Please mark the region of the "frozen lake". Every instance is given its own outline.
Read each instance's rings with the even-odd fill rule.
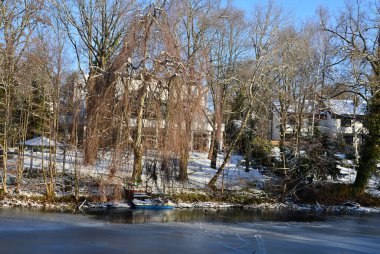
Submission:
[[[87,215],[71,214],[45,213],[27,210],[7,209],[0,209],[0,253],[22,253],[35,254],[52,253],[56,254],[65,253],[90,253],[94,254],[147,253],[252,253],[260,254],[279,253],[329,253],[333,254],[352,253],[379,253],[380,247],[380,215],[368,215],[359,217],[349,216],[320,218],[310,215],[284,214],[278,215],[258,213],[254,211],[228,210],[199,210],[145,211],[122,209],[93,212]]]

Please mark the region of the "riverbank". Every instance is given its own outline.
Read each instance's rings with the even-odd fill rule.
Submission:
[[[295,212],[316,213],[331,215],[337,215],[350,214],[357,215],[375,213],[380,213],[380,207],[364,207],[354,202],[347,202],[343,204],[331,205],[322,205],[318,203],[312,204],[299,204],[291,202],[282,203],[278,202],[265,202],[253,204],[245,204],[210,201],[203,201],[185,202],[182,201],[174,203],[175,209],[183,209],[188,210],[197,209],[201,209],[205,210],[210,209],[242,209],[251,210],[257,212],[271,211],[276,212],[291,211]],[[3,196],[0,201],[0,208],[29,208],[43,211],[71,213],[80,213],[95,209],[116,209],[120,208],[125,209],[130,209],[130,207],[127,203],[122,201],[108,202],[92,202],[84,198],[78,201],[71,197],[57,198],[53,201],[48,201],[40,196],[24,196],[19,195],[15,196]]]
[[[169,182],[158,170],[155,179],[144,173],[142,183],[138,188],[151,192],[153,196],[171,200],[177,208],[185,209],[200,208],[226,208],[235,207],[239,208],[252,207],[259,209],[281,209],[283,208],[305,210],[317,210],[321,207],[326,210],[323,205],[330,207],[338,206],[348,202],[356,202],[367,207],[380,207],[380,191],[378,186],[379,176],[373,176],[367,190],[358,198],[351,195],[349,191],[336,188],[350,185],[343,183],[327,182],[322,183],[316,182],[304,189],[303,195],[296,193],[305,205],[293,204],[289,198],[287,203],[278,203],[282,198],[276,176],[262,170],[252,169],[247,173],[241,163],[242,157],[235,155],[231,158],[230,162],[225,170],[223,177],[219,177],[217,185],[219,191],[213,192],[206,185],[215,173],[215,169],[210,168],[210,161],[205,153],[191,153],[188,168],[188,181],[182,183],[172,178]],[[80,170],[74,171],[75,160],[69,160],[65,166],[57,163],[57,174],[54,178],[54,197],[46,198],[46,184],[43,176],[36,171],[32,174],[26,172],[19,185],[15,168],[9,167],[10,171],[7,178],[7,194],[0,192],[0,207],[26,207],[59,211],[77,212],[86,209],[127,207],[123,188],[130,174],[130,169],[124,164],[115,175],[109,175],[107,163],[108,154],[104,154],[104,161],[94,166],[81,166]],[[42,162],[43,153],[35,153],[34,163]],[[79,179],[75,179],[75,172],[79,173]],[[75,155],[76,160],[82,157]],[[74,154],[68,153],[68,158]],[[77,198],[73,197],[76,192]]]

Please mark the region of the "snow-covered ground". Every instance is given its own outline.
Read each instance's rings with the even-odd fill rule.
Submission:
[[[100,194],[99,188],[92,188],[102,181],[109,184],[124,186],[127,178],[131,176],[133,167],[133,154],[127,154],[119,162],[116,173],[111,177],[110,172],[112,154],[108,151],[101,151],[96,165],[92,166],[83,166],[83,157],[81,153],[71,150],[67,151],[65,157],[62,150],[58,150],[56,158],[56,169],[58,174],[65,172],[69,177],[73,175],[75,170],[79,171],[81,182],[86,181],[91,184],[84,184],[80,186],[80,195],[92,194],[96,195]],[[145,174],[145,169],[142,177],[144,186],[148,185],[151,189],[153,193],[179,193],[183,192],[209,195],[209,190],[206,186],[210,180],[216,173],[216,169],[210,168],[210,161],[207,157],[207,153],[192,152],[190,156],[188,167],[188,181],[184,183],[180,183],[176,181],[167,182],[163,181],[164,177],[157,169],[157,180],[154,181]],[[242,162],[243,157],[233,154],[223,173],[219,178],[217,182],[217,186],[220,190],[223,186],[224,190],[234,190],[243,195],[248,188],[251,195],[255,195],[260,196],[264,193],[261,189],[265,186],[266,182],[271,180],[268,176],[264,176],[259,170],[251,168],[247,173]],[[21,195],[26,196],[44,195],[44,187],[41,174],[37,177],[33,176],[33,172],[40,171],[43,163],[47,169],[50,160],[48,152],[33,152],[33,157],[30,150],[25,151],[24,164],[25,171],[27,174],[32,163],[31,177],[24,177],[21,187]],[[353,183],[356,177],[356,173],[352,161],[344,160],[339,167],[341,175],[336,179],[331,181],[347,183]],[[230,207],[231,204],[208,202],[199,202],[189,203],[179,202],[176,207],[185,208],[208,207]],[[13,155],[9,157],[8,165],[10,169],[8,179],[9,189],[14,188],[16,172],[16,167],[17,155]],[[374,196],[380,197],[379,182],[380,176],[373,176],[370,180],[368,187],[366,191]],[[57,195],[73,195],[73,189],[64,191],[63,178],[57,177],[56,186]],[[125,203],[101,203],[104,207],[115,206],[113,207],[125,206]],[[2,200],[3,206],[12,206],[18,200]],[[223,161],[223,154],[218,154],[217,166],[219,167]],[[73,184],[72,180],[67,183]]]
[[[83,158],[82,153],[68,150],[65,156],[62,150],[57,151],[55,167],[58,173],[64,172],[70,174],[74,174],[75,170],[80,173],[81,178],[91,177],[97,179],[108,179],[110,175],[111,159],[111,152],[105,151],[99,153],[99,158],[94,166],[83,166]],[[224,189],[236,190],[240,190],[247,187],[254,188],[263,188],[266,178],[256,169],[250,169],[249,172],[245,172],[245,166],[241,165],[242,156],[233,155],[226,167],[223,174],[218,178],[217,187],[221,188],[223,184]],[[170,185],[171,191],[180,191],[186,189],[203,189],[207,187],[207,184],[216,173],[216,169],[210,168],[210,161],[207,157],[207,153],[192,152],[190,156],[188,167],[188,181],[185,183],[180,183],[173,181]],[[24,158],[24,171],[33,173],[40,172],[43,164],[47,168],[51,159],[48,152],[34,151],[32,154],[31,150],[26,150]],[[131,176],[133,167],[133,154],[128,154],[119,161],[115,175],[112,178],[114,183],[124,184],[126,178]],[[144,184],[151,187],[153,192],[159,193],[163,191],[163,178],[158,169],[157,176],[157,181],[149,180],[144,168],[142,179]],[[8,165],[10,170],[11,175],[15,175],[17,155],[10,157]],[[219,154],[217,162],[218,167],[223,161],[223,155]]]
[[[366,189],[366,192],[373,196],[380,198],[380,177],[377,175],[373,175],[369,181],[368,185]]]
[[[340,171],[340,176],[334,181],[337,182],[350,184],[355,182],[356,177],[357,173],[354,164],[355,163],[351,160],[346,159],[343,157],[340,164],[342,164],[337,166],[337,167]],[[378,197],[380,198],[380,177],[379,173],[374,173],[369,180],[368,184],[366,188],[366,192],[370,194],[371,196]],[[380,168],[380,164],[379,163],[378,168]]]
[[[347,183],[352,183],[355,181],[357,172],[356,171],[353,167],[343,167],[345,166],[338,165],[337,167],[340,171],[340,177],[339,175],[336,181],[336,182]]]
[[[224,171],[224,174],[219,178],[218,185],[220,189],[223,180],[224,187],[227,189],[236,190],[240,190],[249,186],[255,186],[261,188],[265,184],[266,178],[256,169],[250,169],[249,172],[245,172],[245,166],[239,164],[241,163],[242,157],[234,154],[231,158]],[[188,169],[189,171],[189,185],[193,188],[204,188],[217,171],[214,169],[210,168],[210,161],[207,157],[207,153],[192,153],[190,157]],[[223,156],[219,154],[217,162],[217,166],[218,168],[223,161]]]

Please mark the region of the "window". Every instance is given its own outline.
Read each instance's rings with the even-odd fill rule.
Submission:
[[[327,113],[323,113],[325,112],[321,113],[320,114],[320,120],[327,120]]]
[[[341,127],[351,127],[351,119],[349,118],[342,118],[341,121]]]
[[[344,135],[343,138],[346,144],[349,145],[353,145],[353,136],[349,135]]]
[[[295,116],[289,116],[288,119],[288,124],[292,126],[298,125],[297,124],[297,120]]]
[[[210,134],[202,132],[197,132],[193,134],[193,149],[196,151],[206,151],[208,150],[208,146],[209,136]]]

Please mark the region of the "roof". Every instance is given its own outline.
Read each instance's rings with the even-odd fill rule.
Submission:
[[[318,102],[313,100],[305,100],[304,105],[303,112],[309,114],[313,113],[314,112],[318,109]],[[302,105],[294,103],[289,105],[288,106],[287,112],[290,113],[296,113],[300,111],[301,110],[300,107]],[[280,101],[278,100],[274,100],[273,103],[277,111],[280,112],[281,108]]]
[[[365,115],[366,109],[367,104],[364,102],[360,102],[355,106],[354,101],[352,100],[347,100],[349,99],[341,100],[336,99],[332,100],[326,100],[324,103],[327,108],[331,110],[334,114],[341,115]]]
[[[55,141],[52,140],[45,137],[40,136],[29,140],[25,141],[24,145],[26,146],[33,147],[53,147],[56,145],[58,147],[64,147],[65,145],[58,142],[55,144]]]

